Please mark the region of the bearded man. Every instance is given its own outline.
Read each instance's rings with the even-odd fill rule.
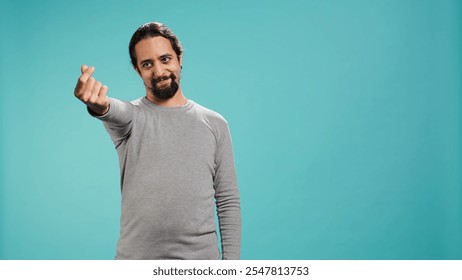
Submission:
[[[152,22],[140,26],[130,39],[129,50],[132,65],[143,81],[146,91],[145,96],[130,103],[106,96],[109,88],[92,77],[95,68],[84,64],[73,94],[87,106],[90,115],[102,121],[116,148],[120,165],[122,206],[121,212],[120,234],[115,259],[240,259],[241,224],[240,201],[230,135],[227,122],[221,115],[186,98],[180,86],[183,50],[177,36],[162,23]],[[215,207],[217,212],[222,247],[220,255],[215,220]]]

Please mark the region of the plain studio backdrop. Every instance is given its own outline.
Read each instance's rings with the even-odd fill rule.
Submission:
[[[266,1],[28,1],[2,0],[0,6],[1,33],[0,48],[1,131],[0,208],[0,259],[113,259],[119,232],[120,202],[119,170],[116,151],[101,123],[88,115],[84,105],[72,95],[82,63],[96,66],[95,77],[109,86],[108,96],[130,101],[145,95],[142,82],[130,65],[128,43],[134,31],[144,22],[157,21],[167,24],[179,37],[184,47],[182,86],[187,97],[222,114],[229,121],[233,142],[240,190],[243,222],[242,259],[462,259],[462,2],[455,0],[404,0],[362,1],[358,0]]]

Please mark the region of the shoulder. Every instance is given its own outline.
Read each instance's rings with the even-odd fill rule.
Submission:
[[[193,101],[190,101],[194,103],[193,107],[195,112],[198,116],[206,121],[207,121],[214,125],[221,126],[227,126],[227,120],[219,113],[199,104]]]
[[[146,115],[148,115],[153,112],[152,111],[148,105],[147,106],[143,100],[144,97],[140,97],[140,98],[134,100],[130,102],[134,109],[136,119],[144,119],[145,114]]]
[[[222,142],[223,140],[229,133],[228,123],[226,119],[219,113],[194,102],[193,106],[194,110],[192,110],[201,121],[203,123],[211,130],[215,137],[218,143]]]
[[[140,97],[142,98],[139,98],[130,102],[133,106],[138,107],[142,106],[143,102],[142,104],[142,99],[144,98]]]

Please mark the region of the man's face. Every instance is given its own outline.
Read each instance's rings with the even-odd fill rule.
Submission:
[[[166,100],[174,96],[179,89],[179,85],[181,70],[181,56],[179,60],[169,40],[160,36],[155,37],[146,38],[138,42],[135,46],[135,52],[137,59],[138,72],[143,80],[146,87],[157,99]]]

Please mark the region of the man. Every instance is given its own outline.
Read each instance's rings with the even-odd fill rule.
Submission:
[[[129,52],[134,69],[143,80],[147,95],[130,103],[107,97],[108,88],[93,78],[94,68],[83,65],[74,93],[77,98],[87,105],[89,113],[102,121],[116,147],[120,162],[122,203],[120,236],[117,246],[115,259],[220,259],[216,230],[214,210],[216,204],[222,243],[222,259],[240,259],[241,230],[240,201],[235,171],[231,140],[226,120],[220,115],[186,98],[180,86],[182,55],[182,48],[175,34],[162,23],[146,23],[138,28],[131,38]]]

